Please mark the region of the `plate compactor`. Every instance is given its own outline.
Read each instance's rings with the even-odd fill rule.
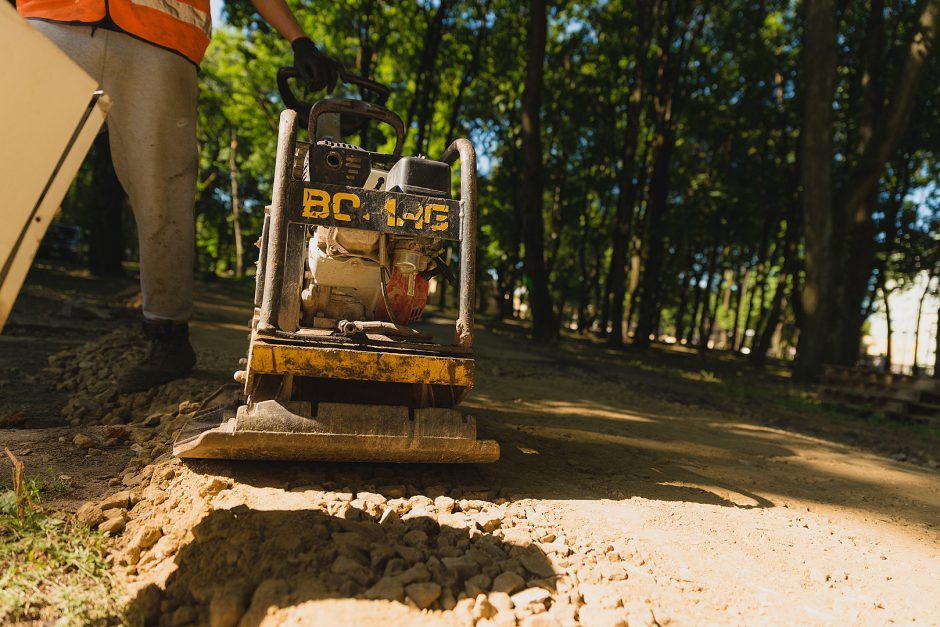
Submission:
[[[237,384],[225,387],[208,399],[176,440],[173,453],[184,458],[414,462],[492,462],[500,456],[497,442],[477,439],[475,419],[455,410],[473,386],[474,291],[476,222],[476,170],[474,149],[467,139],[456,139],[438,161],[402,155],[405,128],[400,118],[385,107],[389,91],[383,85],[342,72],[342,79],[376,95],[375,102],[341,98],[323,99],[313,105],[299,101],[288,86],[294,70],[282,67],[277,81],[287,108],[280,116],[272,203],[266,208],[256,278],[255,305],[245,368],[235,373]],[[428,295],[430,277],[458,282],[458,310],[454,343],[440,343],[410,325],[421,317]],[[390,125],[396,136],[393,154],[378,153],[343,141],[344,136],[363,131],[371,121]],[[445,257],[448,244],[459,251],[459,272],[456,278]],[[452,198],[452,167],[459,162],[460,199]],[[307,142],[298,139],[298,119],[307,121]]]

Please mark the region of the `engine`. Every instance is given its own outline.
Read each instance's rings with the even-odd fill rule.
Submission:
[[[447,270],[443,259],[444,245],[442,240],[428,237],[414,237],[332,226],[317,226],[308,240],[304,284],[301,299],[301,326],[325,329],[334,328],[342,321],[380,321],[405,326],[421,317],[427,301],[430,277]],[[418,157],[403,157],[386,170],[372,160],[371,153],[356,146],[325,139],[312,146],[307,156],[304,174],[305,180],[383,191],[401,192],[435,198],[451,198],[451,172],[447,164]]]

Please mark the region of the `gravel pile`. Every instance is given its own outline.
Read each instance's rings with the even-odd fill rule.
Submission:
[[[84,504],[78,515],[83,522],[116,535],[112,558],[128,581],[132,610],[156,625],[271,625],[312,620],[324,600],[360,599],[452,625],[597,625],[656,624],[648,605],[630,595],[629,580],[640,573],[641,558],[633,541],[600,547],[590,535],[565,537],[552,521],[551,506],[527,500],[515,501],[502,489],[439,479],[427,485],[428,468],[346,465],[187,464],[169,455],[169,437],[195,406],[185,404],[156,427],[130,429],[137,455],[122,477],[120,489],[99,502]]]
[[[63,389],[77,391],[65,414],[75,424],[115,424],[103,442],[100,434],[78,433],[73,444],[90,452],[97,447],[128,446],[133,454],[125,471],[110,481],[115,491],[101,500],[84,504],[77,515],[81,522],[114,535],[110,556],[128,587],[130,610],[148,624],[213,626],[307,624],[337,616],[335,604],[352,603],[348,621],[360,622],[368,616],[391,623],[497,626],[587,625],[602,626],[658,624],[646,601],[638,598],[630,583],[648,576],[634,539],[606,545],[593,537],[589,528],[575,536],[554,524],[551,504],[517,499],[499,486],[472,484],[473,468],[452,467],[315,464],[184,463],[171,455],[172,438],[193,415],[213,386],[188,378],[147,393],[123,396],[112,393],[112,380],[142,352],[140,336],[121,329],[79,350],[57,354],[50,361]]]
[[[219,384],[196,378],[181,379],[148,391],[127,395],[119,395],[115,389],[117,379],[145,355],[147,348],[146,341],[138,330],[131,328],[121,328],[79,347],[57,353],[49,357],[50,366],[43,370],[45,376],[54,381],[57,390],[71,393],[70,399],[62,410],[62,415],[71,426],[96,424],[117,425],[144,421],[154,414],[168,414],[173,412],[182,399],[199,399],[209,394]],[[200,353],[200,364],[218,359],[217,355]]]

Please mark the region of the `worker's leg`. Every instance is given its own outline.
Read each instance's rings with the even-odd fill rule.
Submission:
[[[123,392],[141,391],[183,376],[194,367],[196,358],[188,338],[188,322],[192,307],[194,239],[194,202],[198,162],[196,140],[197,79],[195,66],[176,54],[120,33],[108,31],[102,85],[114,102],[107,118],[113,162],[117,175],[129,197],[138,228],[142,301],[145,331],[152,343],[148,356],[119,379],[117,386]]]
[[[196,139],[197,73],[194,65],[177,54],[117,32],[106,32],[107,41],[102,86],[112,96],[113,104],[108,117],[111,152],[116,172],[130,199],[138,229],[141,285],[144,317],[151,320],[187,321],[190,317],[192,304],[194,239],[194,203],[198,162]]]
[[[68,25],[36,19],[29,19],[30,24],[54,43],[89,75],[100,83],[103,75],[104,65],[105,39],[99,30],[96,34],[90,26]]]

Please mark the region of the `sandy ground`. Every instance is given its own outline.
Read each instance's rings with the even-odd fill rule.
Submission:
[[[113,560],[127,586],[133,612],[155,624],[473,624],[867,624],[940,622],[940,474],[936,469],[897,461],[850,445],[767,426],[786,422],[770,408],[730,399],[715,403],[714,383],[635,366],[635,356],[609,352],[580,341],[541,348],[500,327],[477,329],[477,387],[462,408],[477,417],[482,436],[500,441],[503,458],[496,464],[462,467],[211,462],[183,463],[168,454],[169,442],[207,388],[227,382],[246,343],[242,297],[213,286],[202,291],[192,335],[203,360],[193,378],[150,396],[128,399],[97,392],[98,404],[79,411],[73,399],[90,394],[83,389],[114,376],[134,339],[125,332],[101,335],[128,320],[119,312],[85,322],[48,306],[41,316],[43,292],[31,290],[0,345],[0,366],[6,368],[0,413],[21,423],[0,431],[0,443],[10,445],[32,469],[68,475],[75,490],[56,504],[74,510],[85,500],[84,519],[114,528]],[[56,367],[60,390],[35,398],[44,367]],[[92,345],[109,368],[79,367]],[[58,324],[55,344],[35,340],[43,325]],[[92,442],[75,445],[74,435],[88,435]],[[52,410],[64,407],[73,427]]]

